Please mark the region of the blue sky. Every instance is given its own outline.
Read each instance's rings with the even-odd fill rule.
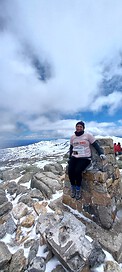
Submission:
[[[60,1],[54,0],[1,0],[0,19],[0,123],[0,140],[19,138],[35,138],[70,137],[75,128],[76,121],[83,120],[86,124],[86,129],[96,135],[122,136],[122,26],[122,0],[64,0]]]

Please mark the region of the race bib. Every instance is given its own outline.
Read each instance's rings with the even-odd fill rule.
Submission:
[[[85,155],[85,150],[84,146],[79,146],[81,147],[77,147],[73,148],[73,149],[74,154],[78,154],[76,155],[81,156]]]

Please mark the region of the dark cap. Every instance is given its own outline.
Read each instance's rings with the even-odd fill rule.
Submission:
[[[85,130],[85,123],[82,121],[80,121],[76,123],[76,127],[78,125],[82,125]]]

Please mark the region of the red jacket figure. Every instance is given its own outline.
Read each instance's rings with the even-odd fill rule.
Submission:
[[[116,153],[118,152],[117,145],[118,144],[114,143],[114,152],[116,156],[117,154]]]
[[[117,147],[117,151],[119,155],[122,154],[122,148],[120,143],[118,141]]]

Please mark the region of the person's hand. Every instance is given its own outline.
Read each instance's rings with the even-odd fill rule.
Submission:
[[[100,155],[101,160],[106,160],[106,156],[103,154]]]

